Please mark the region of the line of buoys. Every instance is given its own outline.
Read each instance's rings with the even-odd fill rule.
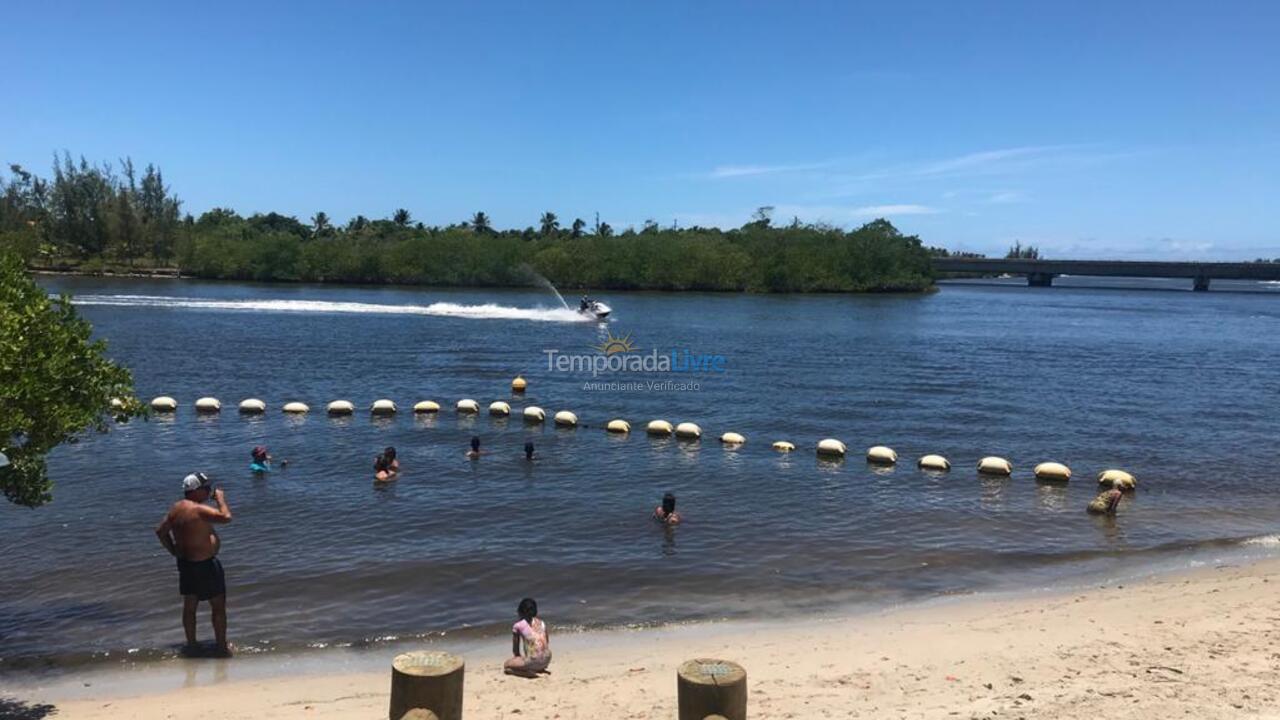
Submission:
[[[630,423],[628,421],[621,419],[613,419],[608,422],[606,426],[606,430],[611,433],[624,434],[629,433],[631,429]]]
[[[785,453],[794,451],[796,447],[793,442],[782,440],[772,442],[772,449],[776,451]]]
[[[529,406],[523,409],[523,417],[525,421],[533,423],[539,423],[544,422],[546,413],[541,407],[533,406]]]
[[[502,401],[495,401],[489,405],[489,414],[493,416],[505,417],[510,415],[511,409],[509,403]]]
[[[266,404],[263,400],[255,398],[249,398],[240,402],[239,407],[239,412],[243,414],[263,414],[266,410]]]
[[[838,439],[831,438],[827,438],[820,441],[817,445],[817,454],[832,457],[844,457],[847,452],[847,445]]]
[[[150,401],[150,406],[154,411],[161,412],[171,412],[175,411],[178,405],[177,401],[173,398],[168,396],[159,396]]]
[[[735,446],[744,444],[746,442],[746,438],[741,434],[734,432],[726,432],[721,435],[720,438],[721,443],[728,446]]]
[[[282,408],[283,412],[293,414],[304,414],[309,412],[309,406],[303,402],[294,401],[285,404]]]
[[[701,429],[697,424],[690,422],[680,422],[674,429],[675,436],[685,439],[700,439],[702,433]]]
[[[351,401],[343,400],[336,400],[329,403],[326,408],[327,414],[331,416],[339,416],[350,415],[354,413],[355,407]]]
[[[473,399],[462,399],[457,402],[456,407],[457,412],[462,413],[471,414],[479,412],[479,403]]]
[[[1124,491],[1132,490],[1136,488],[1137,479],[1131,474],[1125,471],[1117,469],[1107,469],[1098,474],[1098,485],[1114,488]]]
[[[518,376],[511,381],[511,390],[516,393],[523,393],[527,387],[527,381],[522,376]]]
[[[578,418],[575,413],[567,410],[561,410],[556,413],[554,417],[554,421],[557,426],[568,427],[574,427],[578,425]]]
[[[1035,466],[1034,473],[1037,479],[1041,481],[1052,482],[1066,482],[1070,480],[1071,476],[1071,471],[1066,465],[1055,462],[1043,462]]]
[[[927,470],[938,471],[949,471],[951,467],[950,463],[945,457],[935,454],[928,454],[920,458],[917,464],[919,468]]]
[[[196,400],[194,407],[198,413],[218,413],[221,409],[221,403],[218,399],[211,397],[203,397]]]
[[[981,458],[977,467],[979,473],[989,475],[1007,476],[1012,474],[1012,466],[1010,462],[1003,458],[995,456],[989,456]]]
[[[379,399],[374,402],[370,409],[371,413],[375,415],[388,415],[395,414],[398,410],[396,405],[391,399]]]
[[[649,422],[646,427],[646,431],[649,435],[658,436],[667,436],[671,435],[674,429],[671,423],[665,420],[654,420]]]
[[[866,451],[866,459],[869,463],[888,465],[896,464],[897,460],[897,453],[892,449],[885,446],[873,446]]]
[[[439,403],[429,400],[424,400],[415,404],[413,408],[414,413],[420,414],[429,413],[437,413],[440,409]]]

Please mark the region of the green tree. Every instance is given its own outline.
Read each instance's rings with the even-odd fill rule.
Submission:
[[[479,234],[488,234],[493,232],[493,230],[490,219],[485,212],[477,211],[470,222],[471,227],[473,231]]]
[[[407,227],[411,221],[411,214],[407,209],[399,208],[393,214],[392,220],[395,225],[402,227]]]
[[[130,372],[105,358],[105,342],[91,340],[91,325],[77,315],[68,297],[53,299],[27,275],[18,257],[7,253],[0,255],[0,408],[0,450],[11,462],[0,470],[0,489],[11,502],[33,508],[52,500],[52,484],[46,473],[46,456],[50,450],[90,429],[106,430],[111,420],[121,421],[142,411],[134,397]],[[122,406],[113,409],[112,400],[123,399]]]
[[[573,222],[571,228],[571,237],[576,239],[583,236],[586,225],[585,221],[580,218],[576,218]]]
[[[559,228],[559,222],[555,213],[548,211],[540,217],[540,234],[544,237],[548,237],[555,234]]]
[[[322,237],[332,233],[333,228],[330,220],[325,212],[321,211],[315,214],[312,218],[312,228],[314,237]]]
[[[596,235],[603,238],[608,238],[614,236],[614,231],[611,225],[607,221],[599,224],[596,231]]]

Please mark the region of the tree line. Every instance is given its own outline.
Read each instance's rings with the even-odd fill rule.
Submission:
[[[919,291],[934,282],[928,251],[917,237],[904,235],[883,218],[851,230],[819,224],[772,222],[770,208],[761,208],[748,223],[736,229],[662,227],[653,221],[617,232],[606,222],[575,219],[564,224],[554,212],[543,213],[535,227],[497,230],[485,212],[476,212],[465,221],[442,226],[415,222],[409,210],[397,209],[388,218],[372,219],[359,215],[340,225],[320,211],[307,220],[274,212],[242,216],[230,208],[215,208],[197,216],[181,214],[181,203],[165,183],[159,169],[150,165],[140,174],[128,158],[116,166],[75,161],[66,153],[55,160],[52,180],[43,179],[16,165],[0,182],[0,248],[9,247],[33,266],[91,270],[118,267],[177,268],[183,274],[203,278],[267,281],[386,283],[450,286],[528,286],[540,274],[556,284],[570,288],[790,292]]]

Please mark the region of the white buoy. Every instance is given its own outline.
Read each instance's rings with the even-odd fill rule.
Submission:
[[[821,455],[839,457],[845,456],[847,452],[847,445],[838,439],[828,438],[820,441],[817,445],[817,453]]]
[[[797,447],[791,442],[783,440],[772,442],[772,449],[779,452],[793,452]]]
[[[1066,465],[1055,462],[1044,462],[1035,466],[1034,473],[1037,479],[1042,481],[1063,482],[1069,481],[1071,477],[1071,471]]]
[[[355,407],[351,401],[343,400],[336,400],[329,403],[326,408],[327,415],[335,416],[350,415],[354,413]]]
[[[746,443],[746,438],[741,434],[734,432],[726,432],[719,437],[722,444],[729,445],[740,445]]]
[[[391,399],[379,399],[374,402],[371,407],[371,413],[375,415],[388,415],[397,413],[397,406]]]
[[[570,427],[578,426],[578,418],[575,413],[567,410],[557,411],[554,417],[555,424],[559,426]]]
[[[523,409],[523,418],[529,422],[540,423],[544,421],[546,413],[542,408],[535,406],[529,406]]]
[[[527,381],[522,376],[518,376],[511,381],[511,390],[516,393],[523,393],[527,387]]]
[[[1008,476],[1012,474],[1012,466],[1010,462],[1003,458],[995,456],[982,457],[978,464],[978,472],[983,474]]]
[[[871,463],[888,465],[891,464],[896,464],[897,458],[896,452],[892,449],[886,446],[873,446],[866,451],[866,460]]]
[[[459,413],[479,413],[479,403],[473,399],[462,399],[457,402],[456,409]]]
[[[489,405],[489,414],[493,416],[509,416],[511,409],[509,403],[502,401],[495,401]]]
[[[606,430],[611,433],[625,434],[630,432],[631,428],[630,424],[626,420],[620,419],[613,419],[608,422],[606,426]]]
[[[309,406],[302,402],[294,401],[285,404],[282,408],[283,412],[293,414],[303,414],[309,412]]]
[[[153,399],[150,404],[150,407],[157,412],[171,412],[175,411],[178,405],[177,401],[173,398],[168,396],[161,396]]]
[[[942,471],[949,471],[951,467],[950,463],[945,457],[935,454],[928,454],[920,458],[918,462],[918,467],[925,470]]]
[[[690,422],[681,422],[674,428],[674,432],[677,437],[688,439],[699,439],[702,433],[701,429],[697,424]]]
[[[195,403],[195,408],[198,413],[218,413],[221,409],[221,403],[218,399],[211,397],[201,397]]]
[[[434,413],[439,412],[440,406],[436,401],[426,400],[415,404],[413,409],[415,413]]]
[[[126,405],[126,401],[121,398],[112,398],[110,401],[110,407],[114,410],[121,410],[125,409]]]
[[[664,436],[671,435],[674,429],[671,423],[665,420],[654,420],[647,423],[646,431],[649,435],[660,436]]]
[[[1136,488],[1136,477],[1125,471],[1117,469],[1107,469],[1098,474],[1098,482],[1100,485],[1114,488],[1122,490],[1132,490]]]
[[[239,412],[243,414],[260,414],[266,412],[266,403],[260,399],[254,398],[249,398],[240,402],[239,407]]]

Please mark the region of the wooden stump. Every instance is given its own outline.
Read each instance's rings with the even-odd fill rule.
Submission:
[[[746,720],[747,695],[746,672],[739,664],[723,660],[700,658],[684,662],[677,671],[679,720],[706,720],[722,716],[725,720]]]
[[[419,651],[399,655],[393,660],[389,720],[401,720],[414,710],[421,709],[433,713],[428,716],[408,716],[414,720],[462,720],[464,665],[462,658],[445,652],[428,651]]]

